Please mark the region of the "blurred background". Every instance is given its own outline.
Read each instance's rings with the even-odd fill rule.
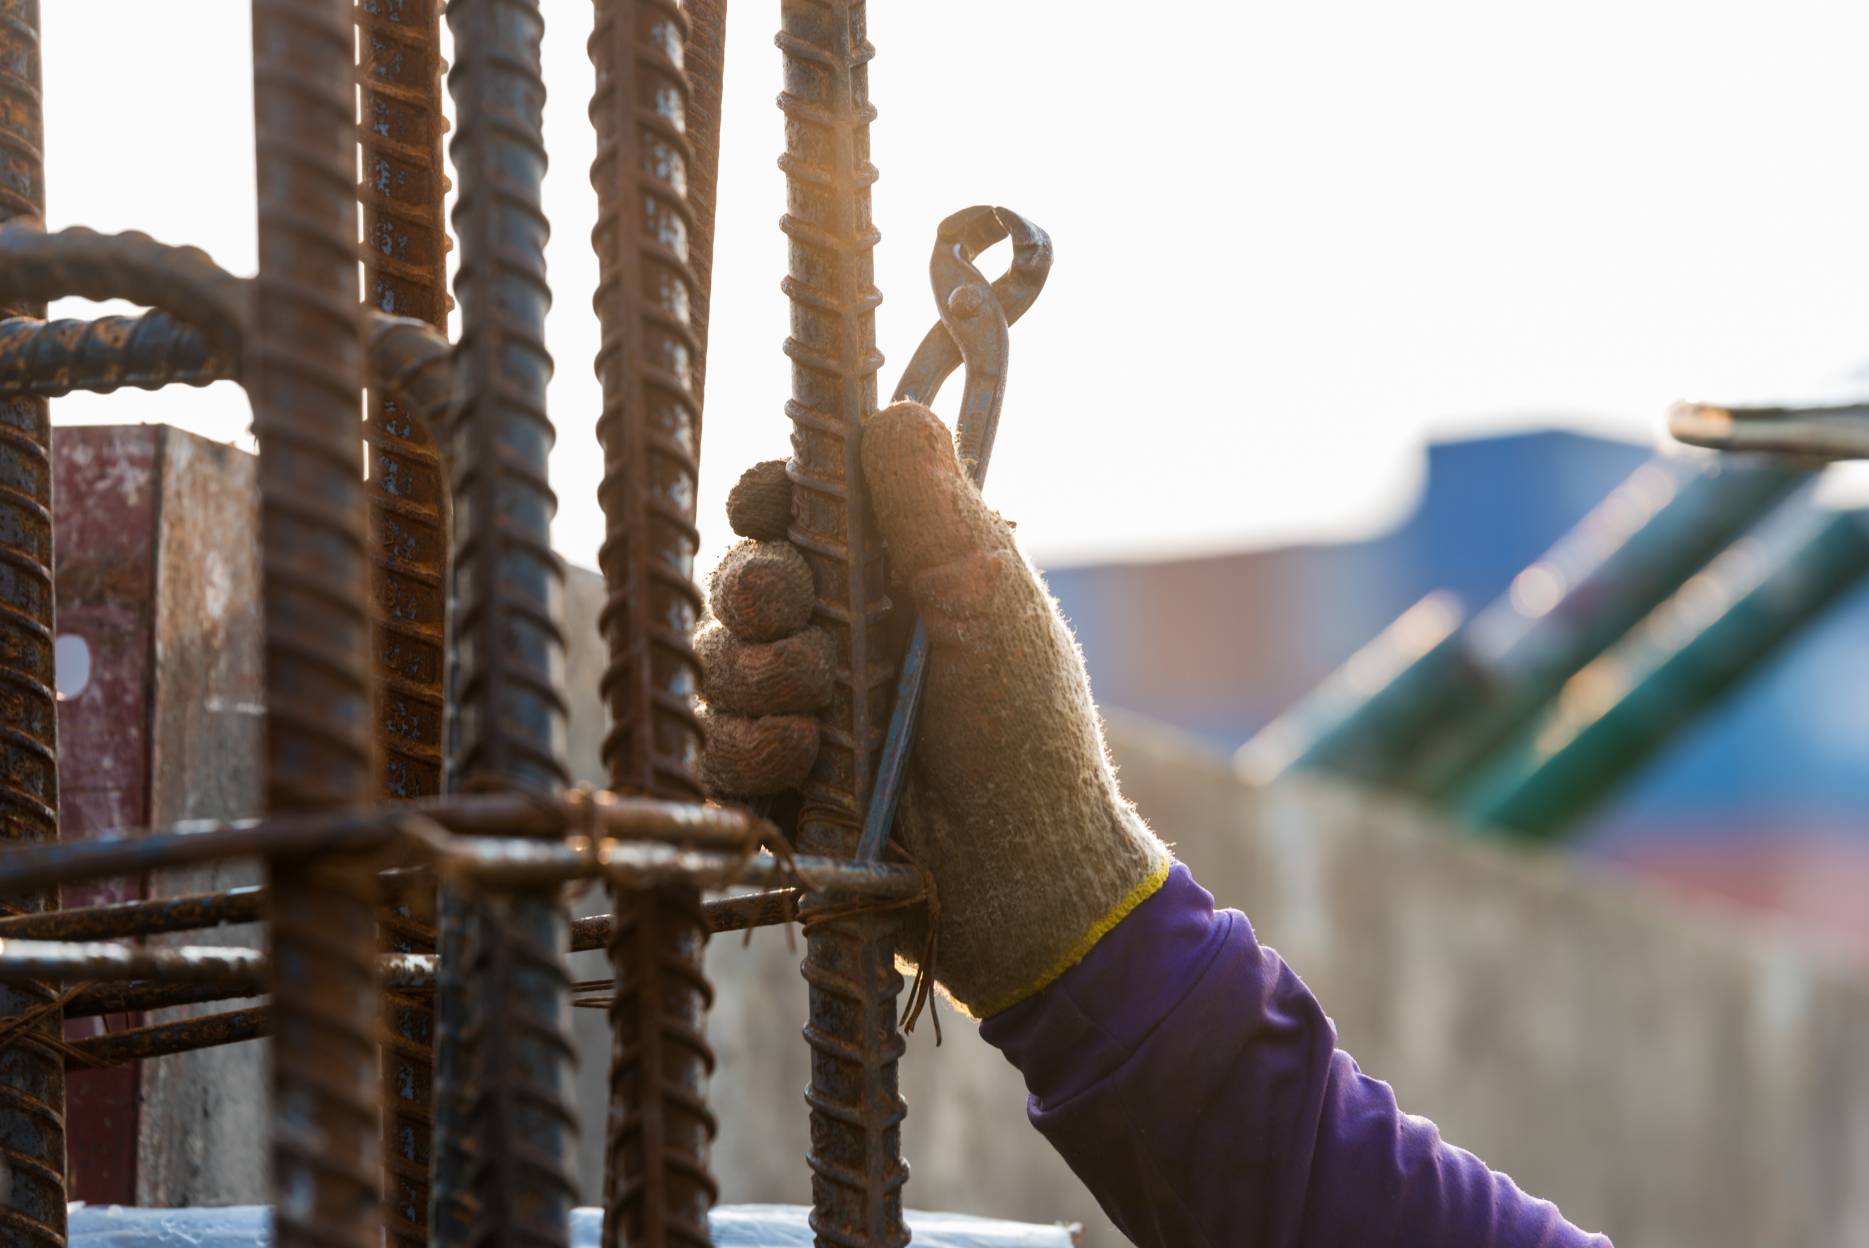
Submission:
[[[1417,1107],[1617,1232],[1655,1243],[1869,1243],[1869,1213],[1835,1141],[1869,1139],[1869,1090],[1839,1091],[1835,1062],[1869,1043],[1869,548],[1855,468],[1716,456],[1671,445],[1662,422],[1674,399],[1808,404],[1869,397],[1869,165],[1857,157],[1869,106],[1869,9],[1831,4],[1730,5],[1701,2],[1184,4],[1168,9],[1006,0],[871,5],[878,268],[885,391],[934,315],[924,268],[936,221],[968,203],[1003,202],[1046,227],[1058,249],[1049,289],[1012,334],[1013,379],[988,496],[1013,520],[1081,638],[1099,702],[1118,716],[1118,759],[1163,834],[1273,895],[1238,897],[1309,977]],[[182,42],[176,7],[135,0],[50,0],[44,12],[49,221],[198,243],[236,272],[254,265],[247,0],[189,0]],[[785,453],[779,77],[772,7],[743,1],[731,9],[703,472],[703,568],[725,547],[724,492],[747,464]],[[547,48],[557,453],[558,546],[572,564],[593,567],[598,540],[593,224],[585,5],[550,0]],[[1490,942],[1572,950],[1555,990],[1518,963],[1493,968],[1514,1032],[1477,1056],[1442,1045],[1482,1034],[1390,1008],[1343,948],[1353,933],[1397,961],[1482,958]],[[1826,1158],[1820,1193],[1750,1222],[1707,1194],[1744,1190],[1703,1166],[1649,1205],[1624,1153],[1582,1167],[1577,1154],[1615,1136],[1664,1151],[1746,1126],[1750,1111],[1785,1129],[1764,1158],[1736,1145],[1717,1160],[1770,1185],[1775,1168]],[[1430,919],[1359,920],[1294,844],[1385,862],[1391,824],[1458,847],[1420,892],[1478,924],[1429,937]],[[249,448],[245,398],[229,383],[206,390],[59,400],[59,424],[151,420]],[[937,1158],[927,1169],[943,1202],[1004,1212],[1038,1181],[1008,1168],[1009,1190],[968,1200],[992,1168]],[[1662,1085],[1641,1034],[1705,1057],[1629,1121],[1576,1108]],[[1270,793],[1322,780],[1335,815],[1260,806],[1229,832],[1230,785]],[[1464,1103],[1462,1074],[1491,1052],[1504,1090],[1522,1075],[1543,1121],[1509,1099]],[[1607,1001],[1576,967],[1640,951]],[[759,1187],[762,1147],[726,1141],[722,1172]],[[1562,889],[1518,874],[1522,862],[1584,864]],[[1552,1001],[1618,1033],[1591,1037],[1536,1013]],[[1707,1035],[1729,1024],[1763,1048],[1700,1054]],[[1665,982],[1684,986],[1651,1017],[1622,1007]],[[1715,915],[1732,955],[1703,953],[1702,913]],[[1247,867],[1207,843],[1269,845]],[[1528,917],[1572,908],[1592,935]],[[1730,1114],[1707,1106],[1742,1085],[1750,1098]],[[722,1078],[746,1079],[726,1039]],[[723,991],[723,1028],[747,1012]]]

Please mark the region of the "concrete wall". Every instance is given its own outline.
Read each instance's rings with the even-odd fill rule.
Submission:
[[[1111,734],[1128,792],[1223,901],[1241,906],[1318,992],[1363,1068],[1395,1085],[1404,1108],[1437,1119],[1446,1135],[1618,1242],[1667,1248],[1840,1247],[1869,1240],[1869,1070],[1869,987],[1860,968],[1831,961],[1796,934],[1738,925],[1555,861],[1530,860],[1455,841],[1412,812],[1329,790],[1250,794],[1223,767],[1140,725],[1115,723]],[[949,1016],[941,1049],[923,1027],[904,1062],[912,1204],[1035,1220],[1082,1220],[1091,1245],[1123,1242],[1023,1118],[1020,1081],[966,1021]],[[725,1121],[715,1160],[728,1199],[803,1199],[803,992],[781,932],[760,932],[750,947],[722,938],[709,951],[721,1001],[712,1030],[722,1058],[713,1093]]]
[[[1341,791],[1295,788],[1260,794],[1237,783],[1224,762],[1146,725],[1117,719],[1110,728],[1126,791],[1222,902],[1240,906],[1318,991],[1365,1069],[1396,1084],[1402,1104],[1628,1248],[1840,1248],[1869,1242],[1869,1066],[1869,975],[1804,935],[1701,911],[1566,863],[1461,842],[1417,812]],[[194,491],[163,496],[158,568],[153,819],[241,812],[255,805],[258,661],[249,461],[230,452],[172,439],[163,444],[170,481]],[[1021,1082],[966,1021],[944,1011],[945,1044],[923,1022],[903,1063],[912,1205],[1041,1221],[1082,1220],[1091,1246],[1120,1243],[1089,1197],[1024,1120]],[[805,1201],[804,988],[784,931],[713,942],[708,961],[720,995],[711,1030],[720,1058],[712,1096],[723,1123],[715,1163],[727,1201]],[[260,1198],[261,1047],[244,1046],[151,1063],[146,1071],[139,1198],[153,1202],[232,1202]],[[574,761],[581,779],[600,782],[596,576],[575,571],[568,596]],[[587,1200],[597,1197],[609,1042],[602,1013],[579,1011],[580,1103],[586,1114],[581,1170]],[[175,890],[233,882],[220,876],[156,882]],[[579,978],[603,975],[601,955],[582,955]],[[601,898],[583,897],[580,913],[602,910]]]
[[[1646,1248],[1845,1248],[1869,1241],[1869,1063],[1869,970],[1802,933],[1716,913],[1559,858],[1463,841],[1418,810],[1341,790],[1302,786],[1255,792],[1197,744],[1142,721],[1113,718],[1109,734],[1125,791],[1222,903],[1241,908],[1316,990],[1363,1069],[1394,1084],[1403,1108],[1437,1120],[1449,1140],[1475,1151],[1587,1227]],[[1123,1242],[1084,1190],[1024,1119],[1022,1082],[967,1021],[944,1009],[944,1044],[923,1023],[903,1063],[910,1204],[1033,1221],[1083,1221],[1089,1246]],[[719,995],[710,1030],[720,1059],[712,1096],[723,1122],[714,1162],[727,1201],[806,1201],[804,988],[783,931],[715,939],[707,956]],[[608,1038],[601,1014],[580,1012],[581,1103],[587,1107],[586,1198],[595,1199]],[[576,573],[572,593],[574,736],[601,719],[595,702],[594,577]],[[604,974],[596,954],[580,976]]]

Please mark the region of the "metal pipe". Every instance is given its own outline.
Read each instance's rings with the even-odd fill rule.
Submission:
[[[1684,583],[1811,478],[1809,461],[1737,456],[1684,465],[1662,459],[1645,466],[1609,496],[1547,554],[1516,577],[1511,591],[1476,617],[1467,630],[1467,654],[1484,674],[1482,699],[1464,713],[1448,717],[1415,756],[1399,784],[1430,799],[1443,800],[1537,716],[1573,675],[1619,640]]]
[[[1498,758],[1455,795],[1454,809],[1473,824],[1546,841],[1561,837],[1705,712],[1767,663],[1839,599],[1869,576],[1869,514],[1813,509],[1778,526],[1783,532],[1748,538],[1729,550],[1639,625],[1624,641],[1572,677],[1549,711],[1500,751]]]
[[[882,299],[874,285],[870,188],[878,175],[869,160],[869,60],[865,0],[782,0],[778,43],[783,55],[786,148],[780,162],[787,179],[789,275],[783,285],[791,303],[792,396],[786,407],[793,424],[794,517],[790,537],[811,565],[820,593],[815,619],[836,642],[840,685],[823,720],[819,758],[804,786],[798,844],[808,852],[851,856],[867,805],[886,715],[891,666],[882,652],[882,620],[888,609],[880,551],[863,485],[858,445],[862,421],[874,409],[881,356],[875,347],[875,309]],[[903,982],[894,965],[896,923],[873,914],[812,926],[803,969],[808,987],[813,1204],[811,1223],[821,1244],[897,1248],[909,1240],[900,1207],[907,1170],[900,1157],[900,1124],[907,1110],[896,1085],[902,1047],[895,1003]]]
[[[1536,562],[1519,574],[1508,593],[1459,628],[1452,600],[1435,597],[1418,604],[1307,699],[1241,748],[1235,765],[1261,783],[1295,772],[1322,771],[1440,799],[1535,715],[1571,675],[1608,647],[1718,553],[1809,480],[1810,461],[1760,457],[1709,460],[1657,459],[1640,468]]]
[[[1669,410],[1669,433],[1682,443],[1725,451],[1786,453],[1828,460],[1869,458],[1869,405],[1859,404],[1804,408],[1743,408],[1681,402]]]
[[[1252,783],[1267,784],[1290,772],[1326,772],[1377,787],[1394,785],[1409,757],[1426,735],[1482,697],[1484,675],[1468,653],[1468,640],[1461,628],[1465,612],[1452,594],[1431,593],[1399,617],[1306,696],[1254,735],[1235,755],[1235,770]]]
[[[378,682],[375,719],[385,801],[408,800],[441,794],[447,712],[444,679],[449,525],[447,485],[432,422],[413,419],[396,397],[373,387],[367,429],[373,550],[373,647]],[[355,11],[359,45],[364,276],[366,304],[431,325],[445,337],[449,309],[443,144],[441,0],[358,0]],[[433,1001],[391,992],[382,1003],[387,1035],[382,1044],[384,1215],[388,1243],[405,1248],[426,1248],[433,1117]],[[436,917],[431,891],[381,913],[379,947],[400,953],[432,949],[432,942],[413,941],[397,917]]]
[[[676,0],[598,0],[589,50],[598,81],[589,112],[598,138],[591,179],[598,194],[598,220],[592,236],[601,274],[594,303],[603,332],[595,367],[604,392],[598,432],[606,466],[599,494],[607,537],[599,555],[607,596],[599,621],[609,654],[601,686],[611,722],[602,750],[612,789],[700,803],[704,794],[695,772],[703,740],[693,701],[700,674],[691,639],[703,603],[693,581],[700,416],[694,380],[700,350],[690,320],[698,282],[690,265],[693,221],[686,193],[693,151],[685,129],[690,90],[683,68],[689,26]],[[713,993],[701,963],[708,931],[698,887],[677,882],[650,889],[612,885],[615,916],[608,952],[617,985],[610,1004],[613,1042],[604,1188],[604,1244],[707,1246],[707,1214],[718,1194],[707,1164],[716,1123],[704,1097],[715,1059],[704,1032]]]
[[[0,398],[0,560],[8,573],[0,581],[0,685],[5,688],[4,767],[0,767],[0,840],[8,848],[57,841],[59,800],[54,661],[53,521],[50,415],[43,399]],[[9,1243],[63,1246],[66,1226],[66,1110],[60,1015],[54,1008],[20,1031],[0,1069],[0,1161],[11,1179],[0,1199],[0,1220]],[[0,6],[0,168],[0,222],[40,223],[45,213],[39,0],[13,0]],[[14,1018],[57,999],[47,984],[0,987],[0,1018]],[[55,888],[0,892],[0,914],[54,911],[60,903]],[[0,316],[44,317],[46,309],[22,289],[0,290]]]
[[[267,805],[273,813],[355,807],[376,797],[370,726],[367,513],[359,463],[364,366],[358,278],[354,48],[350,0],[254,0],[252,10],[259,258],[245,360],[260,452],[258,470],[265,653]],[[274,1241],[280,1248],[373,1248],[380,1240],[380,1138],[377,1122],[375,928],[368,868],[346,859],[274,856],[270,861],[274,982],[273,1113]]]

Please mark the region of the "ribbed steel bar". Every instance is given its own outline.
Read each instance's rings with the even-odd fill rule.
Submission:
[[[222,1002],[263,995],[269,991],[271,971],[268,967],[266,972],[247,978],[188,984],[131,982],[90,984],[66,1001],[65,1015],[68,1019],[148,1011],[185,1005]]]
[[[688,88],[686,128],[691,154],[687,170],[687,198],[691,222],[688,247],[689,265],[694,281],[690,304],[690,326],[696,342],[696,356],[692,370],[697,407],[705,414],[704,402],[711,307],[711,282],[717,197],[727,11],[727,0],[685,0],[682,7],[690,25],[684,58]]]
[[[68,909],[40,914],[0,918],[0,939],[23,938],[70,941],[116,939],[259,921],[269,900],[263,889],[246,885],[217,893],[189,895]]]
[[[0,619],[0,680],[8,713],[0,737],[0,841],[9,847],[57,840],[58,792],[54,666],[53,520],[49,409],[42,398],[0,398]],[[23,1029],[0,1055],[0,1160],[11,1180],[0,1197],[0,1222],[8,1243],[61,1246],[66,1238],[64,1059],[54,1047],[61,1033],[60,1013],[54,1008]],[[41,221],[45,209],[39,0],[0,0],[0,221]],[[48,984],[0,985],[0,1018],[14,1018],[56,999]],[[0,913],[17,914],[56,910],[59,901],[55,888],[0,894]],[[45,307],[0,291],[0,317],[44,317]]]
[[[447,486],[438,447],[427,424],[414,420],[397,397],[373,389],[368,427],[373,556],[373,648],[378,678],[376,724],[385,800],[411,800],[442,792],[446,712],[444,680],[448,537]],[[358,28],[365,300],[373,309],[426,322],[445,334],[448,311],[443,137],[447,126],[442,109],[441,0],[357,0]],[[385,1225],[389,1244],[419,1248],[427,1245],[433,1111],[433,1002],[426,997],[386,993],[382,1073]],[[413,939],[403,919],[418,918],[431,927],[436,914],[432,896],[412,899],[380,916],[381,947],[398,952],[431,951],[433,942]]]
[[[869,157],[869,59],[864,0],[782,0],[778,46],[782,50],[786,147],[780,163],[787,177],[789,271],[783,286],[791,302],[792,396],[786,407],[793,424],[794,518],[790,536],[812,567],[820,595],[815,618],[836,640],[840,666],[831,705],[822,718],[821,753],[805,785],[798,844],[808,852],[852,855],[869,796],[892,673],[883,653],[881,629],[887,610],[879,545],[864,492],[858,444],[862,420],[876,405],[875,310],[881,298],[874,284],[870,187],[877,176]],[[901,1214],[901,1190],[908,1173],[900,1154],[900,1124],[907,1109],[897,1089],[897,1063],[902,1050],[895,1005],[903,981],[894,966],[894,922],[872,914],[815,926],[808,935],[803,971],[808,984],[813,1205],[811,1221],[819,1243],[847,1248],[895,1248],[909,1239]]]
[[[549,543],[555,502],[546,471],[554,434],[544,403],[551,365],[542,330],[550,296],[543,262],[548,225],[540,204],[546,158],[541,132],[545,92],[540,61],[543,19],[537,0],[452,0],[447,11],[457,60],[449,78],[459,129],[451,149],[461,186],[454,220],[462,258],[455,291],[461,307],[460,404],[451,440],[458,633],[460,734],[454,770],[462,785],[554,792],[566,785],[561,566]],[[453,1027],[462,1027],[460,1064],[437,1063],[454,1087],[437,1087],[437,1114],[461,1113],[474,1153],[464,1159],[439,1148],[433,1199],[442,1212],[473,1194],[471,1227],[453,1213],[436,1221],[437,1241],[451,1245],[466,1230],[478,1241],[510,1245],[564,1245],[575,1192],[571,1174],[575,1119],[570,1102],[568,920],[555,889],[543,888],[493,897],[470,906],[460,964],[474,975],[461,1001],[439,984],[438,1025],[445,1048]],[[452,974],[445,933],[452,915],[444,911],[443,973]],[[472,1011],[473,1021],[450,1017],[451,1001]],[[473,993],[485,993],[486,1008],[474,1009]]]
[[[33,317],[0,321],[0,395],[51,398],[76,392],[109,393],[124,387],[153,390],[173,384],[203,386],[233,375],[234,359],[216,350],[199,333],[181,324],[167,312],[153,311],[140,315],[46,322]]]
[[[265,620],[267,803],[274,812],[362,805],[376,796],[370,729],[367,514],[359,464],[364,366],[358,281],[354,48],[350,0],[254,0],[252,11],[260,261],[245,363],[258,437],[262,596]],[[344,858],[275,857],[270,864],[274,982],[273,1108],[274,1242],[281,1248],[371,1248],[379,1242],[380,1137],[377,1122],[375,927],[367,872]]]
[[[690,320],[696,284],[691,264],[692,219],[686,197],[692,154],[685,129],[689,92],[683,65],[688,26],[676,0],[598,0],[589,50],[597,75],[590,113],[599,144],[591,175],[600,206],[593,241],[601,271],[595,306],[603,332],[596,367],[604,394],[598,432],[606,463],[599,495],[606,519],[606,539],[599,556],[608,594],[599,622],[610,656],[601,686],[611,721],[602,749],[612,789],[701,802],[703,793],[695,773],[702,737],[693,702],[699,674],[691,637],[703,603],[693,583],[700,413],[693,386],[698,346]],[[608,949],[617,984],[611,1006],[613,1045],[605,1179],[604,1243],[703,1248],[708,1242],[707,1214],[717,1193],[707,1162],[716,1125],[704,1098],[714,1058],[705,1038],[706,1012],[713,995],[701,964],[708,932],[698,888],[676,884],[648,890],[612,887],[616,918]]]
[[[0,299],[36,303],[69,296],[101,300],[119,299],[163,310],[204,333],[217,353],[234,353],[245,327],[254,284],[222,270],[207,254],[193,247],[165,245],[135,231],[106,235],[79,226],[47,233],[35,219],[0,224]]]
[[[278,1005],[241,1009],[110,1033],[73,1042],[70,1047],[78,1054],[75,1065],[111,1065],[232,1044],[274,1035],[278,1021]],[[275,1243],[284,1241],[277,1239],[282,1211],[274,1207]]]

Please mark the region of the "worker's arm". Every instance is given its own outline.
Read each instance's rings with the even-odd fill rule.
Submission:
[[[984,1021],[981,1032],[1023,1072],[1030,1092],[1029,1115],[1130,1239],[1140,1246],[1249,1245],[1282,1248],[1394,1244],[1438,1248],[1578,1248],[1608,1244],[1566,1223],[1553,1205],[1528,1196],[1471,1154],[1444,1143],[1433,1123],[1401,1112],[1388,1085],[1363,1075],[1335,1043],[1335,1031],[1316,999],[1276,953],[1258,943],[1244,914],[1223,909],[1178,864],[1166,884],[1046,990]]]
[[[1076,643],[1042,583],[958,466],[949,434],[925,407],[897,403],[866,425],[861,446],[865,480],[890,559],[932,642],[925,694],[894,844],[933,876],[939,901],[933,942],[911,933],[903,953],[939,950],[934,975],[1027,1076],[1034,1120],[1138,1245],[1246,1248],[1567,1248],[1592,1242],[1468,1155],[1442,1145],[1430,1124],[1400,1115],[1387,1087],[1358,1075],[1313,997],[1235,912],[1218,912],[1118,791]],[[785,541],[792,496],[782,463],[750,471],[729,499],[730,520],[750,541],[729,554],[710,582],[715,623],[697,639],[709,716],[703,769],[716,795],[749,797],[793,788],[813,764],[820,742],[815,710],[831,699],[838,660],[831,635],[811,621],[815,588],[803,557]]]

